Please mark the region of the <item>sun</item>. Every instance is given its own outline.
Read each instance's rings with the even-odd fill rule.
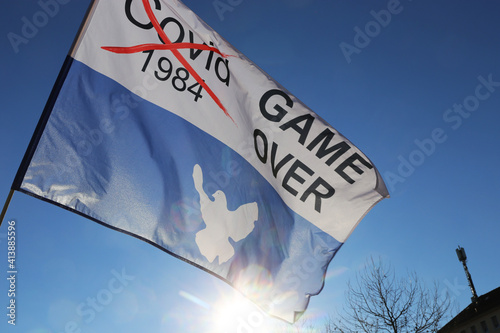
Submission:
[[[272,333],[273,331],[269,322],[269,318],[255,305],[241,295],[235,294],[230,297],[221,298],[213,307],[213,327],[212,332],[223,333],[237,333],[241,332],[256,333]]]

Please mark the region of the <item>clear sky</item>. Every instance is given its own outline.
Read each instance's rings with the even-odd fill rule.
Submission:
[[[463,270],[454,252],[459,244],[467,250],[470,271],[479,295],[500,286],[500,226],[497,215],[499,206],[500,124],[500,23],[498,19],[500,4],[496,1],[433,0],[369,1],[271,0],[220,0],[230,9],[217,11],[212,0],[184,0],[186,4],[225,38],[354,143],[372,160],[386,180],[391,196],[375,207],[359,225],[329,266],[326,285],[320,295],[312,298],[306,317],[321,320],[342,307],[347,280],[355,275],[370,256],[380,257],[402,274],[413,270],[430,283],[437,281],[451,295],[461,309],[470,303],[470,295]],[[64,332],[237,332],[243,321],[251,328],[250,332],[272,332],[279,321],[265,317],[228,286],[214,277],[132,237],[116,232],[54,206],[16,192],[0,232],[0,331],[33,333]],[[0,13],[0,89],[3,103],[0,113],[0,199],[3,203],[51,89],[90,1],[86,0],[60,1],[58,7],[46,7],[50,15],[43,13],[43,3],[55,3],[51,0],[2,2]],[[7,232],[8,220],[16,219],[16,316],[16,327],[7,324],[8,284]],[[24,38],[22,43],[13,45],[9,39],[9,32]],[[26,22],[38,24],[31,31]]]

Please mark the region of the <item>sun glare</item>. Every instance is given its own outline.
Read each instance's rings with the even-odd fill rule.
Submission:
[[[260,309],[240,295],[235,295],[231,297],[222,299],[214,306],[213,321],[213,328],[212,332],[223,333],[254,333],[262,333],[273,332],[264,313]]]

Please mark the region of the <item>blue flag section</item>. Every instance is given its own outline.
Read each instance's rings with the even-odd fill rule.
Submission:
[[[310,297],[321,291],[329,262],[367,211],[388,194],[382,179],[371,162],[353,145],[233,48],[178,1],[154,1],[154,8],[146,1],[121,1],[101,0],[94,3],[73,51],[62,72],[13,185],[14,189],[55,204],[106,226],[141,239],[224,280],[253,301],[269,314],[293,322],[306,308]],[[106,29],[108,21],[113,21],[116,29]],[[169,26],[177,26],[177,37]],[[196,63],[204,55],[207,62]]]

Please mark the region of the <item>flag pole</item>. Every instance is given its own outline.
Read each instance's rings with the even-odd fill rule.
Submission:
[[[11,189],[5,203],[1,213],[0,216],[0,228],[6,214],[10,203],[13,196],[14,191],[15,190]]]

